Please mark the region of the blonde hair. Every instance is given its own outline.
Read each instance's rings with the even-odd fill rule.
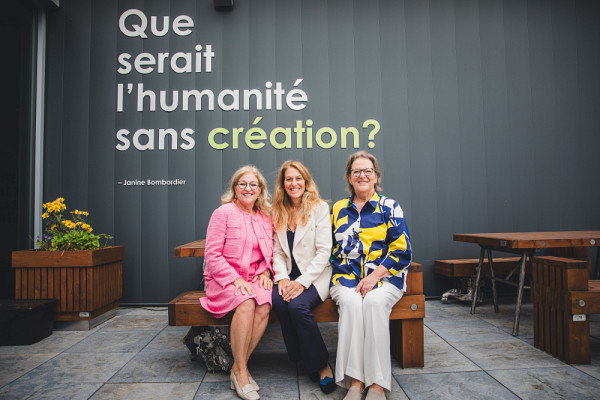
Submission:
[[[355,160],[359,158],[365,158],[371,161],[373,165],[374,171],[377,177],[374,187],[375,192],[379,192],[382,190],[381,186],[381,172],[378,166],[377,159],[371,154],[363,150],[351,154],[349,158],[346,167],[346,172],[345,177],[347,185],[347,190],[350,194],[354,195],[354,188],[350,182],[350,178],[352,171],[352,165]]]
[[[311,210],[319,204],[322,200],[319,194],[318,189],[307,168],[300,161],[287,160],[280,167],[274,190],[273,213],[272,218],[274,226],[276,230],[286,228],[289,222],[294,222],[298,225],[303,226],[307,224]],[[300,208],[297,213],[293,216],[293,206],[292,201],[285,189],[285,173],[290,167],[296,169],[302,176],[305,182],[305,191],[302,196]]]
[[[247,165],[238,169],[233,175],[228,189],[221,197],[221,203],[223,204],[235,201],[237,197],[235,192],[235,188],[243,175],[249,172],[254,174],[258,181],[261,191],[254,205],[254,208],[267,216],[271,210],[270,195],[268,191],[267,183],[264,177],[258,169],[258,168],[253,165]]]

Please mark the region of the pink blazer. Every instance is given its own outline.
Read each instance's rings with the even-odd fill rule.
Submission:
[[[250,253],[242,251],[247,247],[247,240],[250,232],[243,232],[243,224],[241,223],[242,213],[232,201],[221,206],[213,212],[207,231],[205,253],[206,267],[205,265],[206,288],[209,292],[210,281],[214,281],[223,288],[240,277],[250,282],[254,276],[248,276],[247,266],[249,265]],[[273,243],[273,227],[270,216],[257,212],[254,216],[252,227],[259,242],[259,246],[264,258],[255,275],[259,274],[268,269],[272,272]]]

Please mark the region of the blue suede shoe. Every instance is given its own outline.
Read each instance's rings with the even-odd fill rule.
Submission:
[[[322,392],[326,394],[332,393],[336,388],[337,386],[335,382],[335,374],[333,369],[330,364],[328,364],[333,376],[334,377],[331,377],[327,376],[320,380],[319,382],[319,386]]]

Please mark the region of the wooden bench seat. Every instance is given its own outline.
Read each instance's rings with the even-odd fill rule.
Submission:
[[[548,257],[533,257],[533,273],[532,292],[534,311],[534,346],[547,352],[570,364],[587,364],[591,363],[589,314],[600,314],[600,280],[589,280],[588,261],[568,258],[548,256]]]
[[[422,265],[413,262],[409,267],[407,282],[407,291],[399,302],[393,307],[390,317],[390,327],[391,349],[392,354],[400,363],[403,368],[424,367],[424,329],[423,320],[425,316],[425,297],[423,293],[423,286]],[[219,319],[215,318],[200,306],[199,298],[206,294],[202,291],[183,292],[168,304],[169,326],[202,326],[225,325],[230,324],[233,312]],[[337,306],[330,298],[312,310],[317,322],[338,322]],[[270,323],[276,323],[277,321],[274,313],[270,314]]]
[[[446,260],[436,260],[434,266],[435,273],[441,275],[453,278],[467,277],[476,275],[476,269],[480,259],[448,259]],[[521,257],[500,257],[498,258],[493,258],[494,274],[497,275],[507,275],[516,267]],[[483,265],[482,273],[486,275],[490,275],[489,261],[485,260]]]

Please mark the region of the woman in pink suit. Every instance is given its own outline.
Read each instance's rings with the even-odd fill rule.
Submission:
[[[207,230],[205,253],[205,280],[206,296],[200,300],[203,307],[218,319],[235,309],[231,324],[231,345],[234,361],[230,376],[231,386],[241,399],[252,400],[259,399],[258,386],[249,373],[247,366],[248,359],[265,331],[271,306],[273,241],[273,226],[271,221],[269,195],[265,179],[256,167],[249,165],[241,168],[233,174],[229,190],[221,197],[222,205],[213,212]]]

